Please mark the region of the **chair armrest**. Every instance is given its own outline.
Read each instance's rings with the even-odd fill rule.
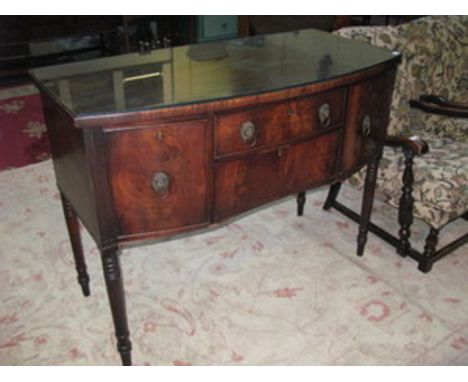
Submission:
[[[410,106],[417,108],[430,113],[441,115],[445,115],[451,117],[468,118],[468,105],[462,103],[450,101],[443,97],[435,95],[423,95],[417,100],[410,100]]]
[[[455,108],[466,109],[468,110],[468,103],[464,103],[452,101],[449,100],[444,97],[437,95],[423,95],[419,97],[420,100],[443,106],[451,107]]]
[[[429,148],[427,142],[418,136],[387,136],[384,143],[386,146],[395,147],[400,147],[403,149],[409,150],[415,155],[419,156],[424,154],[429,151]]]

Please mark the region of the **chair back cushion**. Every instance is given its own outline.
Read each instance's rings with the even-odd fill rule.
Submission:
[[[391,50],[399,51],[402,55],[402,61],[397,72],[389,122],[389,134],[409,134],[416,129],[410,124],[415,121],[411,116],[409,101],[417,98],[423,94],[434,94],[441,95],[453,100],[468,102],[468,16],[429,16],[396,26],[369,26],[344,28],[334,32],[342,36],[365,41],[373,45]],[[431,129],[433,116],[424,112],[423,116],[419,115],[416,119],[423,127]],[[440,125],[440,119],[436,119],[440,130],[453,128],[444,124]]]

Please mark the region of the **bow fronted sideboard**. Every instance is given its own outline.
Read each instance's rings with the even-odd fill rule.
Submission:
[[[171,236],[207,227],[288,195],[297,195],[298,215],[303,215],[306,190],[327,184],[335,184],[367,165],[367,173],[358,238],[358,253],[363,254],[373,201],[377,167],[383,149],[396,66],[400,58],[398,54],[315,30],[299,31],[170,48],[42,68],[31,72],[41,91],[52,150],[57,184],[61,194],[79,281],[85,295],[90,295],[89,280],[81,244],[78,218],[89,231],[100,250],[119,351],[124,365],[131,365],[131,346],[125,304],[123,279],[118,254],[122,246]]]

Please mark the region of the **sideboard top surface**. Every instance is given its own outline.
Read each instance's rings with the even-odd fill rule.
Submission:
[[[33,70],[31,74],[38,84],[62,103],[71,114],[77,117],[85,117],[104,114],[132,112],[209,102],[282,90],[325,81],[347,75],[391,61],[399,59],[399,54],[375,47],[360,41],[351,40],[316,30],[309,29],[292,32],[274,34],[155,50],[144,53],[135,53],[80,62],[46,67]]]

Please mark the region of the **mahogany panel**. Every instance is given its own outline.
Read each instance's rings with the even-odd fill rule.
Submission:
[[[387,128],[388,116],[388,106],[390,99],[392,88],[394,71],[390,71],[385,74],[362,81],[351,86],[349,90],[347,110],[347,119],[344,133],[341,166],[341,172],[345,174],[350,173],[371,160],[371,158],[380,155]]]
[[[344,119],[346,102],[346,88],[339,88],[334,90],[313,95],[306,97],[300,98],[290,103],[290,119],[289,117],[291,136],[294,137],[304,136],[311,134],[320,133],[327,129],[343,123]],[[320,108],[323,108],[323,117],[327,115],[327,108],[328,106],[330,122],[322,121],[320,117]]]
[[[217,157],[238,152],[248,151],[254,148],[258,148],[267,146],[277,142],[281,142],[288,128],[288,103],[282,103],[269,107],[258,107],[249,109],[239,112],[218,115],[215,120],[214,138],[215,144],[215,154]],[[241,136],[241,131],[244,125],[249,123],[253,124],[255,130],[253,139],[244,140]]]
[[[214,210],[215,220],[228,217],[290,194],[296,193],[326,182],[334,177],[339,136],[340,131],[336,130],[328,134],[292,145],[284,145],[235,160],[221,161],[215,164],[214,185],[215,202]]]
[[[120,228],[120,235],[128,235],[199,224],[207,221],[207,205],[206,201],[207,189],[206,142],[205,134],[207,121],[191,121],[164,125],[154,125],[146,128],[112,131],[107,132],[107,140],[109,148],[109,170],[113,202]],[[155,174],[164,174],[161,179],[155,179]]]
[[[317,134],[335,126],[343,121],[344,112],[345,88],[335,90],[297,99],[290,101],[268,106],[263,106],[217,115],[215,119],[215,155],[219,157],[230,154],[249,151],[253,149],[270,147],[276,144],[286,142],[293,139]],[[254,130],[252,138],[246,140],[241,131],[247,124],[251,124]],[[320,115],[329,116],[327,120],[320,119]],[[320,107],[324,108],[320,113]]]
[[[93,238],[99,243],[101,242],[100,230],[97,218],[95,200],[91,185],[91,180],[84,140],[83,131],[75,128],[73,118],[53,99],[45,92],[41,93],[45,119],[47,126],[57,185],[60,190],[73,207],[76,214],[89,231]]]

